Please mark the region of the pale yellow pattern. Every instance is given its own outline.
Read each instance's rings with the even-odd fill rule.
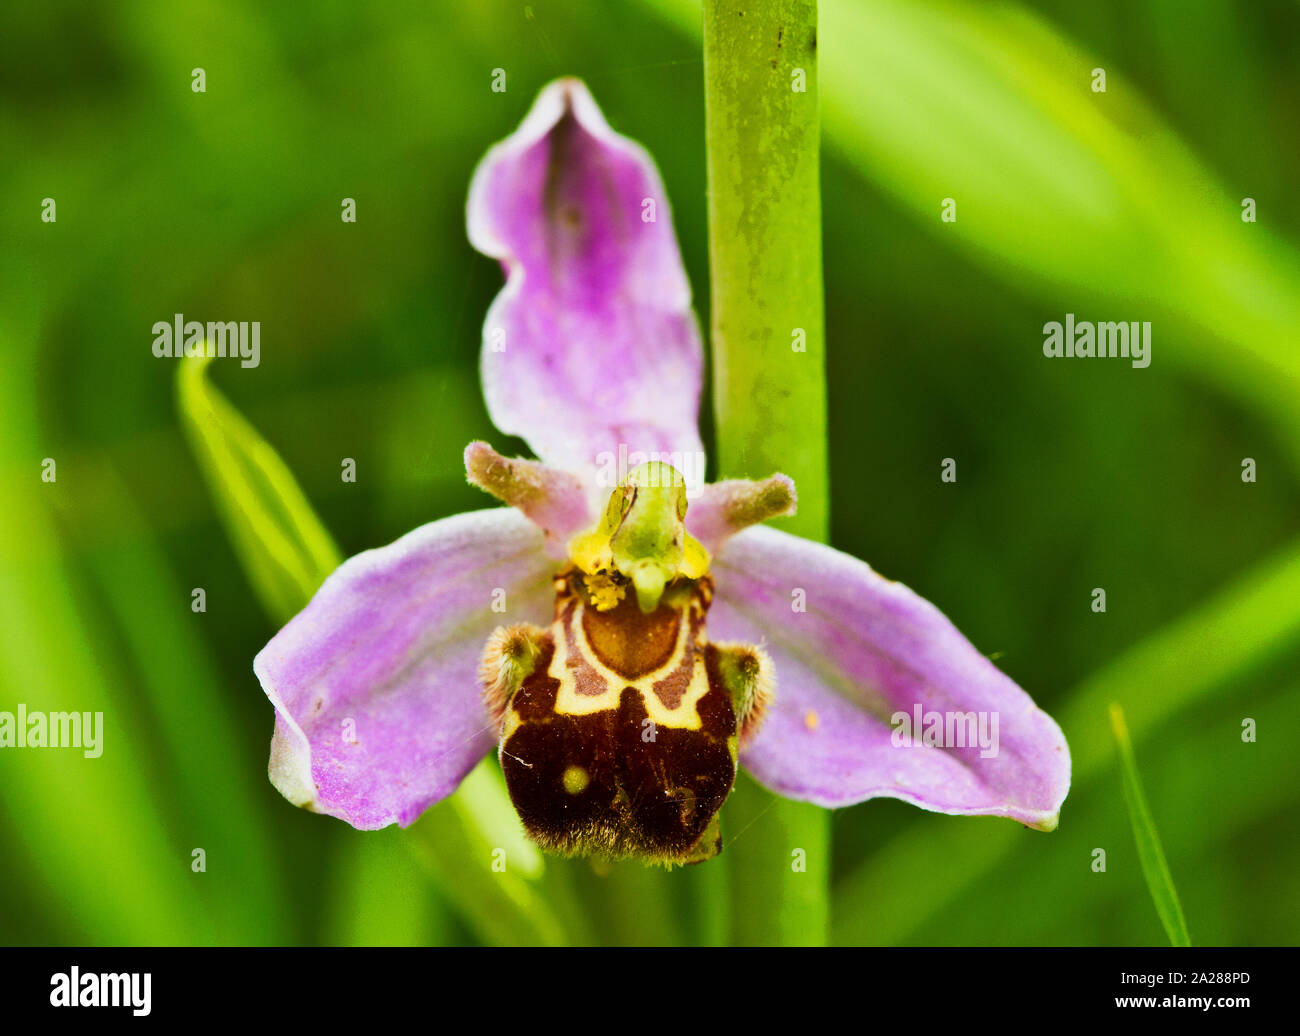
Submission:
[[[554,707],[556,714],[589,715],[617,707],[624,687],[631,686],[640,693],[649,717],[657,726],[681,729],[696,730],[703,727],[697,704],[710,689],[702,651],[696,651],[690,683],[677,708],[669,710],[653,691],[653,685],[675,670],[681,662],[690,637],[690,623],[685,615],[682,620],[672,654],[662,667],[635,680],[629,680],[604,666],[587,644],[582,626],[583,604],[579,603],[573,610],[571,620],[578,649],[583,658],[607,684],[607,690],[600,695],[582,695],[577,692],[575,675],[568,665],[568,638],[561,628],[554,633],[555,651],[547,675],[560,683]],[[696,641],[697,649],[704,646],[701,639]]]
[[[500,740],[503,746],[523,723],[522,717],[513,706],[508,709],[504,718],[504,722]]]

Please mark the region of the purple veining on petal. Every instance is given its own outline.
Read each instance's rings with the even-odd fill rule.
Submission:
[[[1070,783],[1070,753],[1059,727],[1029,696],[985,657],[934,607],[901,584],[881,577],[863,562],[825,546],[762,526],[735,535],[715,560],[716,596],[708,623],[714,640],[764,641],[776,666],[775,701],[763,726],[741,761],[771,791],[828,807],[843,806],[878,796],[896,797],[937,812],[1007,816],[1046,831],[1053,828]],[[927,713],[997,715],[997,754],[987,758],[979,747],[925,747],[917,736],[914,747],[896,746],[891,718],[898,711],[912,715],[917,704]]]
[[[461,514],[420,527],[394,543],[350,558],[325,581],[310,603],[267,644],[254,660],[254,670],[278,713],[270,766],[271,780],[292,803],[341,818],[360,830],[410,824],[430,805],[451,793],[497,740],[480,696],[477,668],[486,638],[498,624],[550,621],[554,563],[544,554],[542,533],[515,509],[499,508]]]
[[[576,79],[560,79],[544,88],[518,130],[487,153],[471,181],[467,211],[469,239],[478,250],[502,261],[508,280],[487,314],[481,360],[483,387],[490,416],[501,431],[522,436],[544,462],[590,476],[620,451],[703,456],[696,423],[702,378],[702,348],[664,186],[649,155],[638,144],[612,131],[584,85]],[[676,464],[700,472],[701,464]]]

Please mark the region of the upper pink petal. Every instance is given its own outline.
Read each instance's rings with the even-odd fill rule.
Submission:
[[[488,412],[500,430],[523,437],[544,462],[595,477],[596,468],[608,469],[608,458],[643,453],[679,454],[693,488],[702,483],[702,448],[696,424],[702,379],[702,347],[665,190],[650,155],[643,148],[612,130],[584,85],[571,77],[544,87],[518,131],[491,148],[472,176],[467,210],[469,239],[478,250],[502,261],[508,279],[485,319],[481,371]]]
[[[278,713],[270,766],[271,780],[291,801],[366,829],[409,824],[429,806],[452,792],[495,742],[493,726],[481,701],[477,669],[486,639],[498,624],[550,621],[554,564],[545,554],[542,533],[517,510],[502,508],[460,514],[420,527],[390,545],[353,556],[330,575],[313,598],[255,657],[254,670]]]
[[[901,584],[885,579],[859,560],[828,547],[769,528],[754,527],[731,538],[713,563],[717,594],[708,621],[713,640],[764,641],[776,668],[775,701],[763,726],[741,760],[762,783],[780,794],[834,808],[878,796],[895,797],[941,813],[1003,815],[1045,830],[1053,828],[1070,783],[1070,753],[1059,727],[1022,689],[976,649],[938,609]],[[965,730],[968,716],[985,725],[987,747],[925,746],[918,729],[912,748],[898,745],[896,713],[914,715],[917,707],[926,715],[954,716],[952,731]]]

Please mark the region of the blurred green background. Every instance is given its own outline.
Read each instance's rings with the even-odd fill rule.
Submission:
[[[651,944],[778,939],[721,858],[682,873],[551,860],[501,882],[488,872],[471,801],[439,805],[410,832],[363,833],[290,807],[264,777],[272,717],[250,662],[274,630],[243,574],[176,417],[173,362],[151,356],[151,325],[172,315],[262,321],[262,365],[214,364],[213,382],[282,455],[346,555],[390,541],[420,523],[487,503],[462,477],[461,448],[473,437],[522,452],[490,426],[476,382],[480,326],[501,275],[465,241],[463,207],[471,170],[486,148],[513,129],[542,84],[563,73],[584,77],[615,128],[643,142],[659,161],[704,327],[708,326],[704,122],[698,2],[278,4],[125,2],[8,5],[0,17],[0,475],[0,709],[104,711],[105,753],[0,751],[0,941],[11,944],[585,942]],[[934,601],[1063,725],[1075,760],[1074,787],[1050,836],[1002,820],[948,818],[881,799],[833,815],[828,939],[841,944],[1160,944],[1164,937],[1138,867],[1105,706],[1124,704],[1148,797],[1196,944],[1295,944],[1299,914],[1300,694],[1300,213],[1300,7],[1292,2],[923,3],[823,0],[820,37],[833,542]],[[1043,358],[1041,325],[1069,312],[1083,319],[1153,321],[1152,365]],[[357,483],[340,481],[340,458],[357,459]],[[207,589],[207,613],[190,612],[191,588]],[[1241,198],[1257,199],[1258,223],[1241,222]],[[943,457],[958,462],[956,485],[938,479]],[[342,198],[357,199],[357,223],[339,221]],[[1092,587],[1107,589],[1107,613],[1090,611]],[[957,223],[939,221],[942,198],[957,200]],[[1107,93],[1090,90],[1092,68],[1107,69]],[[192,68],[206,69],[207,93],[190,91]],[[1242,458],[1256,459],[1258,482],[1241,482]],[[57,200],[57,223],[40,221],[44,197]],[[57,460],[57,483],[40,482],[45,457]],[[1241,741],[1245,717],[1258,722],[1258,742]],[[507,70],[506,93],[489,89],[496,67]]]

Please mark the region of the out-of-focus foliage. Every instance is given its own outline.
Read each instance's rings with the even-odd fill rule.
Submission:
[[[272,631],[188,447],[174,405],[176,362],[151,355],[152,324],[173,318],[262,321],[260,366],[215,359],[205,374],[284,459],[344,555],[391,540],[419,523],[484,503],[461,475],[462,446],[475,436],[518,450],[490,428],[476,382],[479,327],[501,275],[464,240],[463,199],[474,162],[517,123],[539,86],[559,73],[584,76],[615,127],[643,141],[660,162],[705,327],[708,307],[703,98],[697,5],[684,0],[606,3],[124,3],[92,6],[56,0],[0,13],[0,485],[0,708],[103,710],[105,753],[0,750],[0,942],[470,942],[515,937],[468,910],[421,846],[436,824],[368,835],[288,806],[264,778],[272,715],[250,666]],[[1295,943],[1300,891],[1295,862],[1300,781],[1300,586],[1296,294],[1300,8],[1292,3],[918,3],[822,0],[823,176],[833,542],[929,597],[1063,723],[1076,763],[1075,788],[1050,836],[996,820],[943,818],[883,800],[834,815],[831,936],[843,943],[1159,943],[1163,939],[1129,828],[1106,703],[1120,701],[1189,928],[1198,944]],[[535,940],[640,944],[765,939],[733,911],[727,852],[714,863],[673,873],[549,860],[535,884],[552,926]],[[1070,311],[1087,320],[1153,320],[1153,365],[1043,358],[1042,325]],[[789,867],[789,852],[759,819],[731,836],[772,838],[773,867]],[[958,223],[939,222],[941,198],[957,199]],[[1259,223],[1240,222],[1241,198],[1257,199]],[[957,484],[938,480],[942,458],[957,458]],[[1107,68],[1107,93],[1091,93],[1089,72]],[[1107,613],[1090,611],[1092,588],[1107,589]],[[357,199],[357,223],[340,221],[342,199]],[[192,68],[205,68],[207,93],[190,91]],[[45,457],[57,460],[57,483],[40,481]],[[1256,459],[1258,482],[1240,480],[1244,457]],[[40,220],[45,197],[57,200],[57,223]],[[189,609],[195,587],[206,589],[207,612]],[[356,459],[357,482],[340,480],[345,457]]]

